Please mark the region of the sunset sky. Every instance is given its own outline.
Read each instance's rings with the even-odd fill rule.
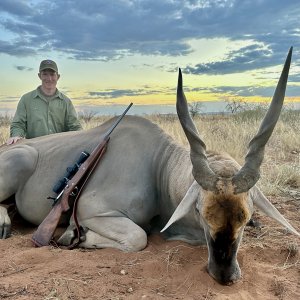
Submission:
[[[0,0],[0,110],[14,110],[21,95],[36,88],[40,82],[37,76],[39,63],[44,59],[52,59],[57,62],[61,76],[58,88],[72,99],[77,108],[99,106],[106,104],[151,104],[174,105],[178,68],[182,69],[184,76],[184,88],[189,102],[198,101],[241,99],[245,101],[252,101],[271,98],[284,61],[290,46],[294,46],[293,59],[287,90],[287,99],[295,101],[300,100],[300,0],[188,0],[184,1],[172,0],[109,0]]]

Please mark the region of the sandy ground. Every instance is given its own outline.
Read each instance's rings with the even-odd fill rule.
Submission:
[[[150,235],[148,245],[143,251],[136,253],[126,253],[113,249],[83,250],[84,249],[63,250],[53,246],[34,248],[30,240],[35,228],[18,218],[14,220],[12,237],[0,241],[0,299],[13,299],[17,300],[30,299],[228,299],[232,300],[251,299],[300,299],[300,239],[288,233],[284,229],[263,215],[256,213],[256,217],[263,225],[262,229],[252,228],[246,229],[238,257],[243,276],[241,280],[232,286],[223,286],[214,281],[206,272],[207,250],[205,246],[192,246],[182,242],[173,241],[169,242],[165,241],[158,235]],[[272,201],[299,231],[300,229],[300,219],[299,214],[300,200],[272,198]]]

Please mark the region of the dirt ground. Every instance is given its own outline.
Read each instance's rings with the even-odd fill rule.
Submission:
[[[251,299],[300,299],[300,239],[290,234],[283,228],[263,215],[256,213],[256,217],[263,225],[262,229],[248,227],[245,231],[244,238],[239,253],[238,258],[243,275],[240,281],[231,286],[223,286],[214,281],[206,272],[207,256],[207,250],[205,246],[192,246],[182,242],[173,241],[169,242],[165,241],[158,235],[149,236],[148,246],[142,251],[137,253],[126,253],[113,249],[83,250],[84,249],[63,250],[53,246],[34,248],[31,242],[31,236],[35,229],[19,218],[14,219],[12,238],[0,241],[0,299],[13,299],[17,300],[32,299],[228,299],[232,300]],[[300,227],[300,219],[299,214],[300,200],[272,198],[272,201],[277,207],[299,231]]]

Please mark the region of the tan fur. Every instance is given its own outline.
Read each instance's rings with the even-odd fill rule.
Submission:
[[[247,201],[248,193],[237,194],[239,195],[234,194],[234,188],[232,184],[232,177],[240,168],[239,164],[226,153],[208,152],[208,158],[209,164],[212,169],[220,178],[217,183],[217,193],[204,190],[202,213],[205,219],[209,225],[212,238],[215,238],[217,233],[230,229],[231,234],[230,238],[233,240],[237,239],[240,230],[249,220],[251,216],[251,211]]]
[[[238,195],[233,195],[233,187],[231,183],[231,179],[226,179],[222,178],[217,182],[218,193],[214,193],[209,191],[204,191],[202,213],[210,228],[210,232],[212,239],[216,238],[217,233],[225,231],[231,235],[227,237],[233,241],[238,237],[241,228],[245,226],[250,219],[251,215],[251,210],[247,201],[247,193],[243,193]]]

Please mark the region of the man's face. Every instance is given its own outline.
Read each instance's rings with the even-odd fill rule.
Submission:
[[[54,71],[50,69],[48,69],[41,71],[39,74],[39,78],[41,79],[42,83],[42,87],[46,89],[55,89],[57,84],[58,78],[59,80],[60,75],[58,74]]]

